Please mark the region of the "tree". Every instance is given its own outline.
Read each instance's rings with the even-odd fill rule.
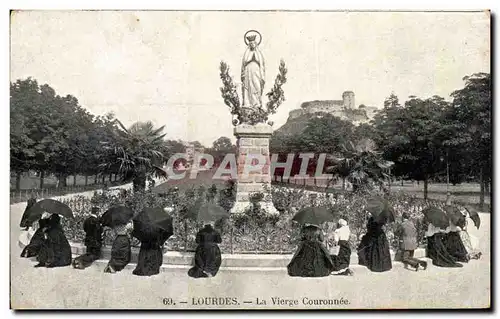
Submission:
[[[485,186],[491,180],[492,172],[492,150],[491,137],[492,133],[491,118],[491,75],[486,73],[478,73],[462,78],[465,82],[465,87],[452,93],[453,100],[452,105],[448,114],[448,126],[453,134],[445,141],[454,151],[461,155],[468,154],[469,156],[460,157],[463,159],[467,159],[469,164],[473,169],[471,173],[478,177],[481,189],[480,194],[480,205],[484,206]]]
[[[197,141],[193,141],[188,144],[190,144],[196,149],[203,149],[204,147],[201,142]]]
[[[371,189],[374,184],[382,187],[389,177],[388,171],[394,163],[383,159],[382,152],[376,151],[376,145],[371,139],[365,139],[355,144],[350,141],[342,146],[342,157],[332,156],[333,165],[327,167],[327,171],[332,173],[336,176],[342,178],[343,182],[343,188],[345,191],[345,180],[347,179],[353,186],[353,192],[361,190]]]
[[[354,130],[355,126],[349,121],[342,120],[341,118],[325,113],[321,113],[307,119],[307,124],[300,134],[287,134],[277,133],[273,134],[270,143],[270,149],[273,154],[278,154],[278,162],[286,161],[288,153],[289,154],[294,152],[295,156],[291,172],[292,176],[299,173],[302,161],[299,156],[300,153],[313,153],[316,157],[309,159],[308,173],[314,173],[319,154],[323,153],[332,154],[338,154],[342,149],[342,144],[354,139]],[[274,174],[278,175],[284,169],[277,169]],[[329,164],[327,159],[326,165]]]
[[[106,157],[106,162],[102,163],[101,167],[108,169],[118,168],[118,173],[122,176],[123,180],[132,180],[134,191],[145,191],[147,179],[152,180],[152,176],[159,177],[168,177],[162,167],[165,161],[164,153],[166,152],[165,143],[163,139],[166,134],[163,134],[164,126],[155,129],[152,122],[137,122],[127,129],[120,121],[116,120],[120,129],[115,132],[115,139],[112,143],[104,142],[104,146],[108,153]]]
[[[366,139],[376,139],[376,136],[377,132],[373,126],[367,123],[362,123],[354,128],[353,137],[353,138],[356,142],[359,141]]]
[[[227,154],[236,152],[235,151],[236,147],[232,144],[231,140],[227,137],[222,136],[213,142],[212,148],[209,150],[210,154],[214,157],[214,164],[217,165],[221,162],[226,155]]]
[[[384,108],[391,108],[400,107],[399,100],[397,96],[394,92],[391,92],[390,96],[385,99],[384,102]]]
[[[374,120],[374,125],[378,133],[375,141],[383,150],[385,158],[396,163],[391,171],[394,175],[424,181],[424,198],[427,199],[428,185],[429,180],[444,171],[445,164],[442,160],[446,155],[446,150],[443,145],[443,133],[446,129],[443,118],[445,109],[449,104],[442,97],[434,96],[425,100],[415,97],[410,98],[403,107],[399,107],[394,104],[386,107],[377,114]]]
[[[166,150],[165,157],[168,158],[173,155],[177,153],[184,153],[185,151],[185,143],[180,140],[167,140],[164,142],[164,146]]]
[[[101,173],[102,183],[104,183],[105,175],[112,174],[118,174],[118,165],[111,167],[105,167],[100,164],[113,160],[110,158],[106,158],[111,155],[106,150],[104,146],[109,145],[114,143],[118,128],[115,121],[115,117],[113,113],[108,113],[103,116],[98,116],[94,118],[92,125],[93,125],[93,129],[87,133],[87,138],[85,146],[85,151],[86,157],[84,163],[84,167],[80,170],[86,175],[95,175],[94,183],[98,182],[99,173],[100,175]]]
[[[12,127],[11,146],[11,157],[17,176],[16,184],[18,184],[20,172],[24,170],[35,170],[40,172],[40,188],[43,188],[44,177],[46,172],[67,172],[62,167],[66,168],[74,153],[69,151],[69,137],[75,127],[75,112],[77,105],[77,100],[69,96],[65,99],[56,95],[55,90],[46,84],[39,86],[35,80],[29,78],[25,80],[19,80],[11,85],[11,104],[12,114],[11,121]]]
[[[352,123],[327,113],[320,113],[313,116],[306,117],[307,122],[303,130],[299,134],[278,132],[273,133],[270,143],[270,151],[274,154],[278,154],[278,162],[285,162],[287,159],[287,155],[291,153],[295,154],[291,172],[292,176],[299,173],[302,161],[299,156],[300,153],[312,153],[316,156],[310,159],[307,171],[310,174],[314,174],[319,155],[320,153],[335,154],[340,154],[343,144],[355,139],[354,133],[355,127]],[[274,170],[277,176],[284,170],[282,168]],[[325,165],[329,165],[327,157]]]
[[[215,141],[213,143],[213,147],[212,145],[213,150],[218,151],[216,152],[230,150],[234,147],[233,146],[230,139],[227,137],[222,136]]]
[[[59,186],[66,187],[67,177],[78,174],[86,156],[83,146],[86,137],[86,130],[91,128],[91,118],[89,113],[80,106],[77,99],[70,95],[63,97],[56,95],[54,90],[47,85],[42,85],[41,91],[44,109],[43,112],[51,117],[49,124],[52,130],[52,135],[47,134],[42,141],[45,145],[47,150],[46,154],[48,157],[45,162],[49,171],[55,174],[59,181]]]
[[[16,173],[16,181],[15,185],[16,191],[20,190],[21,175],[31,169],[35,166],[35,159],[36,153],[34,147],[36,144],[33,134],[34,123],[36,116],[35,111],[39,101],[39,87],[37,81],[30,78],[23,80],[18,80],[14,83],[10,83],[10,150],[11,170]]]
[[[295,152],[335,153],[342,150],[342,145],[353,139],[354,125],[349,121],[342,120],[338,117],[328,114],[324,114],[323,116],[310,119],[304,131],[293,140],[291,142]]]

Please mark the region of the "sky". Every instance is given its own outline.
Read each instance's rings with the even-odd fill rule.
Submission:
[[[271,118],[276,129],[286,122],[289,112],[305,101],[319,99],[340,99],[344,91],[355,91],[355,104],[382,107],[384,99],[393,92],[404,102],[410,94],[424,98],[439,94],[449,101],[451,92],[464,86],[462,77],[478,72],[490,72],[490,16],[483,12],[454,13],[382,12],[298,12],[134,11],[22,11],[11,15],[11,81],[32,77],[42,84],[48,83],[60,95],[70,94],[78,98],[80,104],[97,116],[111,111],[126,125],[149,120],[159,126],[165,125],[166,138],[192,141],[197,140],[208,147],[220,136],[233,137],[230,111],[220,96],[219,61],[227,62],[234,80],[239,83],[242,56],[246,48],[242,37],[248,29],[258,30],[263,38],[260,47],[266,62],[266,93],[271,89],[281,58],[288,67],[288,82],[283,86],[286,100]]]

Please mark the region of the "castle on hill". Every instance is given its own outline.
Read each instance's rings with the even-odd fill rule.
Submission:
[[[289,116],[288,120],[293,120],[306,114],[310,114],[327,113],[341,118],[345,120],[349,120],[356,124],[365,123],[371,120],[374,116],[378,109],[376,107],[363,105],[363,104],[356,108],[355,103],[355,94],[351,91],[345,91],[342,95],[342,100],[321,100],[307,101],[302,103],[300,109],[296,109],[289,112]]]
[[[286,123],[278,129],[278,133],[289,134],[299,134],[305,127],[310,118],[319,117],[324,113],[333,115],[347,121],[349,121],[356,125],[369,122],[375,115],[379,108],[372,106],[366,106],[362,104],[356,107],[355,100],[355,94],[351,91],[344,91],[341,100],[321,100],[307,101],[302,103],[299,109],[296,109],[289,112],[289,116]]]

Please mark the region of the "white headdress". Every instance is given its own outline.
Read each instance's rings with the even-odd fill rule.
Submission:
[[[170,213],[175,210],[174,209],[172,206],[171,206],[166,206],[164,209],[164,210],[166,213]]]
[[[46,219],[51,217],[52,215],[52,213],[44,212],[41,217],[41,219]]]

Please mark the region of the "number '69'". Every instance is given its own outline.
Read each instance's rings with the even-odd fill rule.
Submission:
[[[166,305],[172,305],[174,304],[172,298],[163,298],[163,304]]]

